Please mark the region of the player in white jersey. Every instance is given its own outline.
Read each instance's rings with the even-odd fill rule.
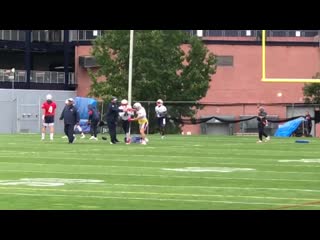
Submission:
[[[122,122],[122,127],[124,131],[125,135],[125,143],[129,143],[130,139],[129,132],[129,123],[128,119],[135,115],[134,114],[132,111],[128,110],[132,108],[130,107],[132,106],[128,105],[128,101],[125,99],[124,98],[121,102],[121,106],[118,108],[124,111],[123,112],[119,112],[119,115]]]
[[[157,106],[155,108],[156,115],[160,133],[161,134],[161,138],[163,139],[165,134],[164,131],[166,123],[167,108],[163,105],[163,101],[160,99],[158,99],[156,103]]]
[[[136,110],[137,117],[133,118],[129,118],[129,121],[138,121],[139,124],[139,128],[141,137],[141,144],[146,145],[147,140],[148,141],[145,134],[145,130],[147,129],[148,125],[148,120],[146,116],[146,112],[144,107],[138,102],[133,105],[133,109]]]

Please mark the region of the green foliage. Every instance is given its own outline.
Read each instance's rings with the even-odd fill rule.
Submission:
[[[160,98],[165,101],[191,101],[195,104],[181,105],[169,109],[169,114],[174,117],[178,117],[185,116],[189,117],[193,116],[200,107],[196,102],[206,96],[212,76],[216,71],[216,57],[209,51],[198,37],[188,35],[186,32],[179,30],[136,30],[134,35],[132,94],[133,101],[155,101]],[[89,73],[92,79],[91,91],[89,95],[107,100],[112,96],[116,96],[120,99],[127,98],[128,94],[129,45],[129,30],[109,30],[103,35],[95,40],[92,53],[101,67],[96,72],[90,71]],[[108,81],[96,81],[100,76],[105,76]]]
[[[304,101],[305,103],[320,104],[320,84],[318,83],[311,83],[309,84],[304,84],[303,91],[304,97]],[[315,79],[320,79],[320,72],[317,72],[315,76],[312,77]]]

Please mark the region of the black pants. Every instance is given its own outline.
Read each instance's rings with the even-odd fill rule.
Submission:
[[[91,136],[97,137],[97,132],[98,122],[96,121],[92,121],[90,125],[90,132]]]
[[[129,121],[125,120],[122,120],[122,127],[125,134],[129,132]]]
[[[269,136],[264,132],[264,129],[265,125],[263,124],[258,124],[258,128],[259,138],[261,142],[262,140],[262,136],[267,137]]]
[[[110,138],[112,143],[116,143],[117,142],[116,137],[116,122],[111,120],[112,121],[108,120],[107,121],[107,126],[108,124]]]
[[[127,142],[127,135],[129,132],[129,130],[130,124],[128,120],[122,120],[122,127],[125,134],[124,142]]]
[[[165,133],[164,129],[165,130],[166,121],[166,117],[159,117],[158,119],[158,123],[160,134],[163,136]]]
[[[64,131],[65,135],[69,136],[68,137],[69,143],[73,143],[74,139],[74,126],[76,125],[72,124],[65,124],[64,127]]]

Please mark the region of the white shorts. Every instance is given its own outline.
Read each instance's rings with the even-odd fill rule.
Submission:
[[[43,126],[46,127],[50,126],[54,126],[54,123],[43,123]]]

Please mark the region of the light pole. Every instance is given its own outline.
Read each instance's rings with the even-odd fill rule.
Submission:
[[[131,105],[132,97],[132,73],[133,57],[133,46],[134,34],[134,30],[130,30],[130,42],[129,59],[129,71],[128,88],[128,104]]]
[[[133,44],[134,34],[134,30],[130,30],[130,41],[129,58],[129,68],[128,85],[128,105],[131,106],[132,98],[132,74],[133,56]],[[129,130],[128,134],[127,139],[130,138],[131,132],[131,123],[129,123]]]

